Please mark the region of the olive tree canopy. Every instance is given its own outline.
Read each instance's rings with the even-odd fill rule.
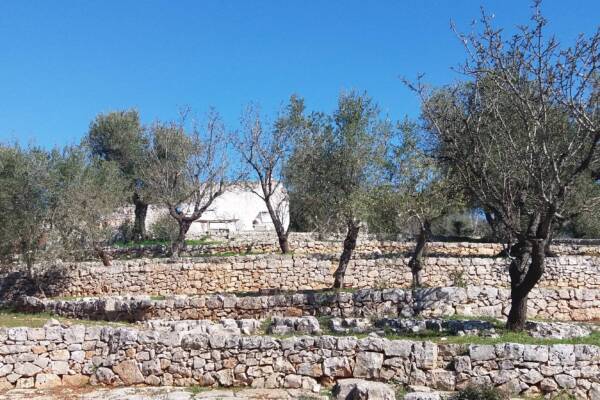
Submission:
[[[545,36],[546,21],[542,16],[537,2],[531,24],[519,28],[519,33],[508,39],[503,38],[502,31],[493,26],[490,18],[484,14],[482,32],[459,36],[466,46],[468,58],[460,70],[468,79],[460,84],[431,91],[419,83],[412,86],[422,97],[422,115],[427,129],[437,141],[439,158],[454,174],[463,188],[471,194],[484,209],[490,211],[508,233],[510,244],[511,309],[508,317],[507,328],[517,330],[523,329],[526,319],[527,297],[544,273],[546,251],[556,227],[574,211],[568,207],[577,179],[592,169],[600,147],[599,88],[600,35],[598,31],[589,38],[580,36],[572,47],[562,47],[555,38]]]
[[[130,189],[132,193],[131,200],[135,207],[135,219],[133,229],[133,240],[144,240],[146,236],[145,220],[152,193],[145,189],[141,178],[142,170],[147,167],[147,148],[148,144],[141,125],[138,110],[130,109],[131,110],[115,111],[98,115],[90,125],[88,133],[84,141],[93,155],[107,161],[113,161],[118,165],[122,173],[129,181]]]
[[[330,116],[318,113],[307,117],[306,132],[298,138],[286,170],[286,181],[290,196],[290,202],[301,204],[297,209],[303,210],[305,220],[317,230],[333,232],[345,232],[345,237],[343,251],[341,255],[339,265],[334,275],[334,288],[343,288],[346,268],[355,248],[358,234],[373,206],[373,194],[381,179],[383,156],[391,128],[389,122],[380,118],[378,109],[369,97],[353,93],[344,93],[339,98],[337,110]]]

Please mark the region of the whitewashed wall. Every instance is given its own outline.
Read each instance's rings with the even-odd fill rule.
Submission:
[[[206,220],[219,220],[224,222],[210,222],[210,230],[224,230],[234,233],[250,231],[257,231],[274,230],[273,225],[264,201],[247,188],[236,187],[229,190],[215,200],[211,206],[198,221],[194,222],[188,232],[187,238],[195,238],[206,234],[209,230],[209,224]],[[285,227],[289,225],[289,204],[284,189],[280,186],[274,197],[273,204],[279,205],[282,213]],[[164,207],[156,206],[150,206],[146,221],[148,230],[156,220],[163,214],[167,212]],[[133,208],[126,212],[133,220]],[[260,189],[257,184],[256,191],[260,193]]]

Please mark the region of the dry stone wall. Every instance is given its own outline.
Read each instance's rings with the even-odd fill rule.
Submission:
[[[47,388],[68,385],[102,384],[111,385],[200,385],[304,388],[318,390],[321,384],[330,384],[337,379],[353,377],[415,385],[424,385],[441,390],[457,390],[471,383],[492,384],[515,393],[534,394],[568,390],[583,398],[599,399],[600,393],[600,348],[589,345],[527,345],[517,344],[473,345],[437,344],[430,342],[391,340],[375,337],[360,339],[354,337],[308,336],[279,339],[267,336],[209,335],[154,330],[85,326],[55,326],[40,328],[13,328],[0,330],[0,387]]]
[[[193,257],[203,255],[212,255],[232,252],[237,254],[252,253],[279,253],[279,247],[275,233],[268,232],[261,234],[246,234],[224,239],[215,238],[216,241],[201,245],[189,245],[182,251],[182,255]],[[499,254],[504,248],[502,244],[494,243],[459,242],[430,242],[428,246],[428,252],[433,255],[452,257],[491,257]],[[317,235],[306,233],[291,233],[289,239],[291,247],[295,254],[339,254],[342,250],[343,237],[335,237],[321,238]],[[355,252],[359,254],[384,253],[408,254],[414,251],[415,242],[410,241],[392,240],[380,238],[376,235],[360,235]],[[566,255],[593,255],[600,256],[600,247],[597,242],[590,241],[572,242],[557,242],[550,248],[555,254]],[[169,250],[169,246],[161,245],[149,245],[130,248],[107,248],[116,258],[135,258],[155,256],[165,256]]]
[[[75,300],[56,300],[27,297],[17,306],[20,311],[44,311],[67,317],[131,321],[158,319],[178,320],[231,318],[236,319],[307,315],[340,317],[411,317],[417,315],[425,317],[434,317],[454,315],[503,317],[507,316],[510,305],[510,290],[490,287],[473,287],[468,288],[450,287],[412,290],[406,289],[386,289],[382,290],[364,289],[353,292],[303,293],[255,296],[216,295],[194,296],[175,296],[164,299],[152,299],[148,296],[95,298]],[[528,317],[567,321],[600,321],[600,289],[558,289],[536,288],[529,294]]]
[[[255,255],[253,256],[205,257],[184,259],[174,262],[164,259],[144,259],[115,261],[111,267],[106,267],[97,262],[63,264],[49,267],[50,274],[43,278],[41,284],[48,296],[82,296],[143,294],[158,295],[182,294],[191,295],[208,293],[312,290],[317,290],[331,287],[337,260],[334,256],[307,256]],[[508,261],[502,258],[462,257],[458,258],[438,257],[428,257],[423,274],[423,284],[428,287],[461,286],[476,286],[509,287],[509,280],[507,271]],[[351,261],[346,275],[346,285],[351,288],[411,287],[411,276],[407,257],[383,256],[357,257]],[[584,256],[562,256],[548,259],[545,275],[538,286],[556,288],[600,288],[600,257]],[[2,278],[0,292],[18,288],[14,272],[10,280],[7,273]]]

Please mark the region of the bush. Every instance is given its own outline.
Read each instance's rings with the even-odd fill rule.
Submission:
[[[510,397],[506,393],[493,386],[485,385],[479,386],[469,386],[462,390],[452,397],[452,400],[506,400]]]
[[[171,241],[175,240],[178,234],[178,230],[179,228],[177,222],[168,214],[164,214],[157,218],[155,222],[150,226],[150,235],[154,240],[165,241],[171,242]]]
[[[112,243],[118,242],[127,243],[131,241],[133,237],[133,223],[130,219],[126,219],[118,226],[112,239]]]

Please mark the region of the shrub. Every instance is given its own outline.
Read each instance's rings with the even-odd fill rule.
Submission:
[[[493,386],[485,385],[477,386],[469,386],[459,392],[450,399],[455,400],[506,400],[510,397],[506,393]]]
[[[131,241],[133,237],[133,223],[130,219],[125,219],[117,228],[115,234],[112,240],[113,243],[118,242],[127,243]]]
[[[150,233],[152,238],[156,240],[162,241],[166,241],[170,242],[174,240],[177,236],[179,227],[176,221],[168,214],[164,214],[159,217],[154,221],[150,227]]]

